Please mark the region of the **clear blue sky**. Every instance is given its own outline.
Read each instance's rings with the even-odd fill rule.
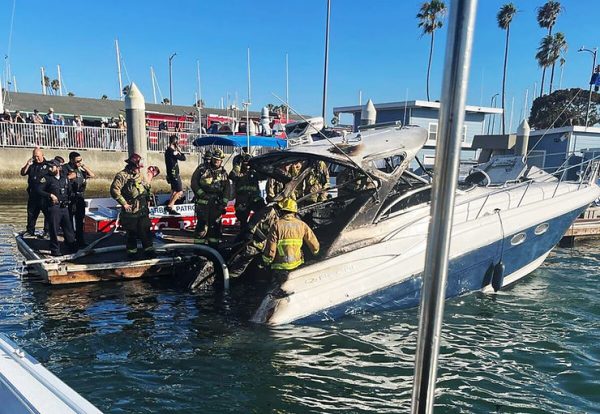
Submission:
[[[271,93],[285,97],[285,54],[289,53],[290,104],[300,112],[318,115],[321,110],[326,0],[254,0],[206,1],[202,0],[146,1],[62,1],[17,0],[9,57],[20,91],[39,92],[39,68],[44,65],[50,78],[56,78],[56,65],[61,64],[65,86],[78,96],[116,98],[118,89],[114,39],[118,37],[126,68],[122,79],[136,82],[149,102],[153,99],[149,66],[154,66],[163,96],[168,97],[168,55],[178,52],[173,61],[174,104],[193,104],[196,90],[196,61],[200,60],[203,98],[208,106],[215,107],[228,92],[233,100],[237,91],[240,101],[246,97],[246,48],[251,48],[253,110],[269,103],[278,103]],[[358,91],[363,90],[363,99],[371,98],[376,102],[403,101],[408,91],[408,99],[425,99],[425,78],[429,38],[421,36],[415,16],[421,3],[415,0],[332,0],[328,118],[333,106],[358,104]],[[496,27],[496,13],[505,0],[480,0],[468,103],[488,105],[493,94],[500,92],[504,39],[504,32]],[[507,97],[507,113],[513,96],[515,100],[515,118],[519,118],[526,88],[532,95],[535,81],[539,84],[541,73],[533,57],[544,32],[535,22],[536,8],[543,4],[543,0],[515,0],[519,12],[513,22]],[[594,0],[563,0],[564,9],[554,30],[564,32],[569,45],[562,86],[567,87],[586,87],[591,67],[591,55],[576,52],[580,46],[600,46],[600,26]],[[446,31],[443,27],[436,37],[431,90],[433,99],[439,99]],[[0,54],[8,53],[12,6],[13,0],[4,0],[0,9]]]

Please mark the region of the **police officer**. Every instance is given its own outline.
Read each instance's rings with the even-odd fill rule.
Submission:
[[[28,193],[27,212],[27,222],[26,233],[34,237],[36,222],[41,211],[44,215],[44,233],[48,233],[48,223],[45,211],[45,201],[41,198],[36,190],[37,186],[40,184],[40,180],[48,174],[48,165],[41,148],[34,148],[32,158],[28,159],[25,165],[21,168],[20,172],[21,176],[27,176],[28,180],[27,193]]]
[[[126,248],[128,257],[132,258],[136,256],[138,251],[137,246],[137,239],[141,241],[146,259],[155,257],[155,252],[153,245],[151,234],[151,222],[149,216],[149,209],[148,205],[150,193],[150,183],[153,177],[149,170],[144,178],[141,173],[143,166],[142,160],[140,155],[133,153],[126,161],[126,167],[116,175],[110,188],[110,194],[122,207],[120,215],[120,221],[121,225],[126,232]]]
[[[215,244],[219,242],[220,231],[219,224],[220,218],[229,200],[230,190],[228,176],[222,165],[224,158],[223,152],[219,149],[216,149],[211,152],[211,158],[208,166],[200,165],[195,171],[192,176],[191,183],[191,188],[195,195],[195,202],[196,224],[194,233],[195,243],[204,244]]]
[[[74,220],[76,241],[79,247],[81,248],[86,246],[84,235],[85,199],[84,195],[88,179],[96,177],[90,168],[84,165],[82,157],[79,152],[71,152],[69,155],[69,162],[63,167],[66,172],[71,184],[71,195],[69,209],[70,217],[72,221]]]
[[[285,274],[304,263],[304,259],[302,249],[304,242],[315,256],[318,254],[320,247],[319,243],[314,233],[310,227],[296,216],[298,210],[296,201],[290,198],[286,198],[280,204],[280,208],[282,212],[281,218],[273,225],[267,238],[263,253],[263,260],[266,265],[270,265],[271,269],[277,272]]]
[[[235,192],[235,213],[243,232],[247,224],[250,211],[256,212],[264,206],[264,202],[261,196],[259,186],[259,180],[255,171],[250,167],[249,162],[252,157],[248,154],[243,154],[237,165],[234,165],[233,170],[230,172],[229,177],[233,184]]]
[[[171,195],[166,210],[169,213],[175,215],[180,215],[173,207],[178,199],[183,195],[183,187],[179,168],[178,161],[186,161],[186,156],[180,150],[178,144],[179,140],[177,135],[171,135],[169,138],[169,145],[165,151],[164,155],[166,168],[166,178],[171,187]]]
[[[40,179],[40,183],[37,187],[37,194],[48,202],[47,213],[49,226],[50,244],[50,253],[54,256],[60,256],[61,252],[58,240],[58,230],[62,229],[65,242],[68,249],[72,251],[76,251],[75,238],[69,214],[69,199],[71,190],[69,181],[59,162],[55,160],[48,161],[49,173]]]

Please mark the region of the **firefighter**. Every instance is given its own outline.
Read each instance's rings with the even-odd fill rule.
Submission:
[[[243,242],[242,246],[237,253],[233,255],[227,263],[231,277],[237,277],[243,274],[252,261],[262,253],[267,238],[273,225],[279,220],[279,203],[273,203],[257,211],[251,218],[248,223],[247,229],[241,233],[239,239]]]
[[[195,195],[195,202],[196,224],[194,234],[195,243],[202,244],[215,244],[219,242],[220,236],[220,218],[229,200],[229,183],[228,176],[222,165],[224,158],[224,153],[219,149],[214,149],[211,154],[210,162],[208,166],[199,166],[193,174],[191,181],[191,188]]]
[[[285,183],[279,181],[272,177],[269,177],[266,184],[266,201],[269,203],[275,201],[278,195],[282,192],[285,187]],[[284,176],[290,176],[290,164],[285,164],[278,167],[280,174]]]
[[[110,188],[110,194],[122,207],[120,215],[120,221],[121,225],[126,232],[126,247],[128,258],[134,258],[137,254],[137,239],[141,241],[145,258],[154,258],[156,255],[153,245],[151,233],[151,222],[149,216],[149,209],[148,205],[150,193],[150,183],[154,175],[155,175],[149,166],[146,177],[142,177],[141,170],[143,167],[142,159],[140,155],[134,153],[127,159],[125,168],[116,175]]]
[[[249,163],[251,156],[248,154],[242,154],[238,164],[234,166],[232,171],[230,172],[229,177],[233,184],[235,192],[235,213],[241,227],[242,233],[246,227],[248,221],[248,217],[251,211],[256,212],[264,206],[264,202],[261,196],[259,186],[259,180],[255,171],[250,167]]]
[[[77,244],[81,248],[86,246],[84,236],[85,200],[85,191],[88,179],[96,177],[90,168],[86,166],[83,162],[82,156],[77,152],[71,152],[69,155],[69,162],[62,167],[66,172],[71,184],[71,193],[69,210],[71,221],[75,221],[75,233]]]
[[[26,235],[35,236],[35,229],[38,216],[42,212],[44,216],[44,234],[47,234],[49,229],[45,211],[46,203],[36,190],[38,185],[40,184],[40,180],[48,174],[48,164],[44,156],[43,151],[39,148],[35,148],[31,157],[27,161],[20,171],[21,176],[27,176],[27,191],[28,195],[27,210],[27,218]]]
[[[304,186],[304,196],[310,195],[306,201],[311,203],[315,203],[325,201],[327,198],[327,190],[330,186],[329,179],[329,171],[327,166],[324,161],[319,160],[312,163],[312,170],[305,179]]]
[[[48,174],[41,178],[37,190],[38,195],[47,201],[48,205],[47,210],[47,214],[49,227],[50,245],[50,254],[54,256],[61,256],[61,251],[58,239],[58,230],[62,229],[65,243],[68,249],[72,252],[76,251],[75,238],[69,214],[69,201],[71,190],[71,186],[68,178],[60,163],[56,160],[52,160],[48,162]]]
[[[281,217],[272,227],[267,238],[263,253],[263,260],[266,265],[270,265],[271,269],[280,274],[284,274],[299,267],[304,261],[302,250],[304,242],[314,255],[318,254],[320,246],[318,241],[314,233],[306,223],[295,216],[298,210],[296,202],[292,198],[287,198],[280,203]]]

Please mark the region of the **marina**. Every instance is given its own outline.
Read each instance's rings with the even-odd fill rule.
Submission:
[[[24,79],[20,54],[11,52],[18,0],[13,0],[4,70],[0,76],[0,152],[0,189],[8,196],[0,202],[0,362],[0,412],[412,412],[595,412],[598,406],[598,348],[594,280],[598,273],[596,246],[600,232],[600,65],[596,66],[597,48],[579,47],[577,57],[592,57],[591,74],[571,53],[567,70],[568,40],[582,42],[583,25],[574,25],[561,2],[550,0],[521,14],[514,4],[483,5],[477,0],[433,0],[414,5],[416,27],[429,47],[416,53],[408,37],[403,50],[427,63],[426,73],[406,64],[403,73],[422,76],[424,83],[401,100],[389,72],[399,55],[379,52],[375,42],[388,41],[387,4],[365,16],[352,1],[343,9],[324,0],[324,58],[320,115],[316,117],[308,50],[291,50],[305,59],[296,75],[304,91],[290,96],[289,46],[298,33],[267,49],[285,57],[285,81],[276,87],[275,67],[257,46],[259,26],[244,36],[243,54],[239,37],[211,50],[211,59],[190,58],[190,45],[178,41],[176,49],[140,36],[134,48],[129,35],[115,39],[117,97],[77,98],[63,81],[90,92],[80,73],[64,71],[72,60],[61,56],[54,81],[47,67],[40,66],[41,95],[18,91],[16,73]],[[140,52],[145,45],[168,57],[168,99],[160,89],[161,66],[150,65],[153,105],[138,67],[153,55]],[[339,66],[348,47],[350,15],[375,31],[357,42],[370,52]],[[531,62],[508,55],[524,55],[535,24],[544,31],[533,60],[541,69],[541,83],[527,84],[538,75]],[[244,71],[243,94],[226,92],[215,107],[206,106],[226,79],[237,89]],[[164,36],[178,40],[190,29],[178,23]],[[504,43],[502,66],[498,47],[480,48],[485,38]],[[20,204],[14,185],[26,181],[26,203]],[[490,81],[484,82],[485,63],[497,67]],[[346,102],[359,81],[358,106]],[[441,52],[433,40],[441,32],[446,44]],[[321,30],[312,30],[296,38],[305,42]],[[241,60],[228,65],[226,48]],[[479,106],[475,102],[474,83],[480,83]],[[124,55],[134,59],[130,78]],[[335,46],[330,48],[331,27],[336,31]],[[565,0],[580,15],[585,8]],[[189,82],[190,67],[194,67],[195,85]],[[36,108],[42,101],[49,107],[42,113]],[[190,10],[180,23],[199,12]],[[487,25],[495,16],[496,32]]]

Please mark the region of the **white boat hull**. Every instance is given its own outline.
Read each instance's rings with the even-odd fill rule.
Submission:
[[[483,198],[490,189],[478,189],[476,193],[458,195],[454,216],[447,288],[447,298],[478,290],[493,291],[516,281],[537,269],[571,224],[588,205],[600,195],[600,189],[594,185],[581,186],[564,183],[559,186],[551,182],[518,187]],[[429,205],[405,212],[364,230],[349,232],[348,239],[357,242],[367,237],[378,238],[379,242],[307,266],[291,272],[287,280],[279,287],[285,295],[267,296],[252,319],[256,322],[277,325],[298,321],[302,323],[331,319],[346,314],[379,308],[392,309],[416,306],[419,302],[429,218]]]

